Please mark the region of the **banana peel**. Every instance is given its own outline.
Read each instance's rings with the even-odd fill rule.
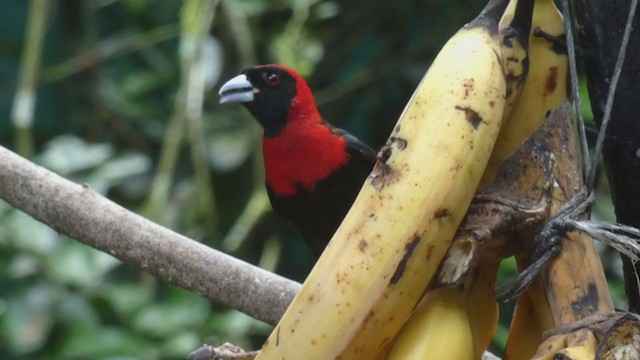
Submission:
[[[606,332],[602,337],[596,353],[596,360],[636,359],[640,359],[640,321],[636,314],[628,313],[616,321],[612,326],[608,327]]]

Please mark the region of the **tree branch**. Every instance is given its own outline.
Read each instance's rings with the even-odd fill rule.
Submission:
[[[94,248],[112,255],[125,263],[153,274],[163,281],[186,289],[221,304],[232,307],[253,317],[271,324],[276,324],[299,289],[300,284],[264,270],[215,250],[154,223],[117,205],[85,186],[77,185],[31,162],[0,146],[0,197],[16,208],[21,210],[58,231]]]
[[[277,324],[287,307],[300,288],[300,284],[259,268],[206,246],[152,222],[117,205],[89,188],[73,183],[42,167],[35,164],[0,146],[0,197],[14,207],[23,211],[59,232],[115,257],[125,263],[153,274],[163,281],[183,288],[221,304],[231,307],[269,324]],[[486,351],[482,359],[500,359]]]

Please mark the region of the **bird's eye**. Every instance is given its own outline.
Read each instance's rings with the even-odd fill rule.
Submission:
[[[279,75],[272,73],[265,73],[265,78],[267,83],[271,86],[276,86],[279,84],[280,84],[281,79]]]

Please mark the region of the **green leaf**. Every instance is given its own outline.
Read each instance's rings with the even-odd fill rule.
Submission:
[[[61,344],[56,358],[69,359],[76,359],[80,358],[89,359],[134,359],[157,358],[156,350],[151,342],[129,331],[119,328],[107,326],[91,328],[79,327],[70,328],[70,334],[64,338]]]
[[[23,291],[15,291],[10,295],[6,301],[6,307],[7,311],[0,316],[0,332],[2,335],[3,341],[14,353],[28,353],[39,349],[44,345],[48,337],[53,324],[53,316],[52,311],[56,300],[60,294],[58,290],[49,284],[41,282]]]
[[[185,358],[185,355],[193,351],[202,345],[201,337],[196,332],[183,332],[170,337],[161,344],[160,349],[164,358]]]
[[[67,324],[76,327],[84,329],[93,328],[99,326],[101,320],[95,308],[90,304],[86,298],[74,293],[67,293],[61,300],[56,309],[56,320],[63,324]]]
[[[222,313],[216,313],[212,314],[207,324],[207,328],[212,329],[208,332],[215,337],[211,339],[207,339],[207,342],[214,343],[229,342],[249,350],[253,345],[248,337],[249,333],[266,337],[271,331],[273,327],[257,320],[245,314],[235,310],[230,310]]]
[[[92,172],[87,178],[86,182],[96,191],[100,193],[105,193],[110,188],[123,182],[126,178],[144,173],[150,170],[151,166],[151,161],[148,157],[141,154],[131,153],[125,153],[107,161]]]
[[[255,139],[247,134],[242,128],[237,130],[230,130],[213,133],[209,136],[208,147],[208,155],[211,166],[216,170],[220,172],[229,172],[236,169],[246,161],[255,145]]]
[[[60,243],[59,235],[52,229],[22,212],[13,209],[3,220],[2,228],[7,230],[8,236],[11,240],[14,247],[22,251],[34,253],[42,255],[46,255],[58,247]]]
[[[104,297],[112,307],[120,318],[125,319],[131,319],[139,311],[153,302],[153,296],[152,289],[147,286],[143,286],[139,284],[131,283],[125,283],[121,284],[110,284],[105,286],[100,289],[100,296]]]
[[[49,276],[64,284],[79,286],[94,286],[102,281],[100,277],[121,263],[118,260],[107,254],[96,250],[70,239],[47,256],[43,260]]]
[[[135,329],[150,336],[166,338],[203,324],[209,312],[209,301],[203,298],[183,290],[179,290],[168,299],[161,303],[156,303],[142,309],[134,319],[133,324]]]
[[[52,140],[45,145],[45,152],[38,156],[38,162],[42,165],[62,175],[67,175],[94,167],[103,163],[114,155],[115,151],[112,145],[104,143],[100,144],[88,144],[81,139],[73,135],[62,135]]]

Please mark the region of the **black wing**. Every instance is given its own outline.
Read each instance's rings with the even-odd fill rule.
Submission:
[[[363,164],[364,166],[369,167],[369,172],[375,164],[377,156],[377,153],[366,144],[351,134],[347,131],[333,126],[325,121],[325,125],[331,129],[331,131],[337,134],[345,139],[347,143],[347,150],[354,159],[358,162]]]

